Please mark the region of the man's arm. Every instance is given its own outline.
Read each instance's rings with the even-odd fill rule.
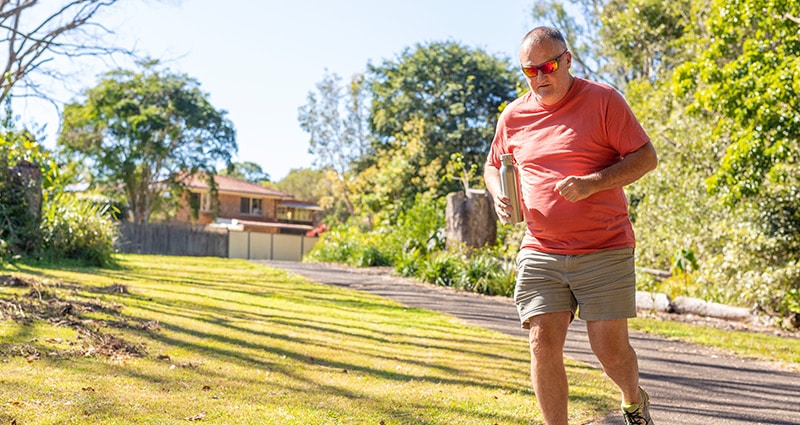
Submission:
[[[597,192],[618,188],[631,184],[649,172],[656,168],[658,161],[657,154],[651,142],[647,143],[637,150],[629,154],[613,165],[597,172],[583,176],[569,176],[557,183],[554,189],[560,193],[564,198],[572,202],[576,202],[586,198]]]

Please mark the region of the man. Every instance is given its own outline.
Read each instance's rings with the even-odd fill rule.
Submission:
[[[627,424],[651,425],[648,395],[640,388],[637,356],[629,342],[627,318],[635,316],[634,237],[623,187],[635,181],[657,166],[657,154],[647,135],[620,94],[609,86],[574,77],[570,74],[571,56],[563,36],[555,28],[537,27],[524,36],[520,49],[520,63],[531,90],[510,104],[501,114],[484,171],[486,185],[493,198],[498,217],[505,222],[511,210],[508,197],[501,195],[499,170],[501,154],[512,153],[517,164],[527,229],[517,260],[517,279],[514,297],[523,328],[530,329],[531,374],[534,391],[547,425],[568,425],[568,385],[563,359],[563,349],[568,328],[576,313],[585,321],[590,344],[605,373],[620,388],[623,414]]]

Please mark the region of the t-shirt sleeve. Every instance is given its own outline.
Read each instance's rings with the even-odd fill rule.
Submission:
[[[609,100],[608,107],[608,121],[607,125],[608,139],[611,144],[623,157],[637,150],[651,140],[637,119],[629,106],[621,94],[612,89]]]

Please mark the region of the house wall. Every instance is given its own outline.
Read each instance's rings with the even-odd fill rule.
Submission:
[[[241,200],[243,196],[231,194],[219,194],[220,210],[220,217],[248,220],[275,221],[277,218],[277,207],[278,203],[276,199],[266,198],[262,198],[262,211],[259,215],[241,213]],[[175,217],[175,221],[186,222],[191,222],[188,194],[185,194]],[[207,224],[212,223],[214,219],[213,215],[209,212],[200,210],[198,214],[197,224]]]
[[[288,223],[309,225],[313,226],[318,224],[312,211],[312,221],[302,220],[304,214],[295,214],[299,219],[288,220],[286,213],[286,208],[279,208],[279,198],[260,198],[254,195],[251,199],[261,199],[261,209],[260,214],[241,213],[241,199],[248,196],[240,194],[220,193],[218,197],[219,201],[219,218],[236,219],[242,221],[251,221]],[[190,195],[186,192],[175,216],[172,221],[177,222],[205,225],[213,223],[216,218],[214,214],[208,211],[199,210],[197,219],[192,219],[188,200]],[[259,226],[248,226],[243,230],[271,233],[281,233],[280,228],[267,228]],[[203,196],[203,192],[194,192]],[[281,217],[278,212],[283,213]]]

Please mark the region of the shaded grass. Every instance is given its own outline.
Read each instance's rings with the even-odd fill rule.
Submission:
[[[43,282],[44,299],[31,301],[30,287],[0,286],[0,300],[29,308],[25,319],[9,307],[0,321],[0,423],[41,424],[101,423],[106,424],[166,424],[196,421],[225,424],[536,424],[542,422],[529,384],[529,357],[525,340],[466,325],[451,316],[405,306],[377,296],[314,283],[269,267],[233,259],[118,255],[115,268],[105,269],[20,263],[10,270],[14,275]],[[571,423],[581,423],[616,409],[616,390],[600,372],[583,364],[567,362],[571,388]],[[117,338],[139,352],[101,351],[103,339]],[[31,313],[37,302],[72,306],[37,315]]]

